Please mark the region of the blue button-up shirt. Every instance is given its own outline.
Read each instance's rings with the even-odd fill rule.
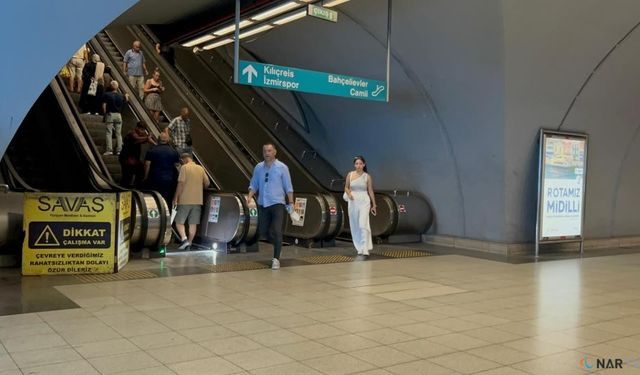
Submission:
[[[132,49],[129,49],[124,56],[124,61],[127,65],[128,72],[126,73],[130,76],[144,76],[143,66],[145,59],[142,51],[136,52]]]
[[[276,159],[269,168],[264,161],[257,164],[254,169],[249,188],[258,194],[257,204],[261,206],[266,207],[278,204],[285,204],[285,194],[293,192],[290,174],[287,166],[283,163]]]

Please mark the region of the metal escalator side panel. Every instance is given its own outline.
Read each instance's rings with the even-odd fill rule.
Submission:
[[[387,193],[375,193],[377,208],[377,215],[370,215],[370,224],[372,237],[378,237],[385,238],[392,234],[397,226],[398,218],[398,209],[393,199]]]
[[[336,198],[334,195],[327,193],[322,194],[322,195],[326,202],[327,206],[327,219],[327,227],[324,239],[332,239],[336,237],[340,232],[342,228],[343,215],[343,211]]]
[[[389,197],[394,201],[398,211],[398,222],[393,232],[393,236],[398,236],[402,235],[407,236],[417,236],[418,241],[421,234],[425,233],[429,230],[433,223],[434,217],[433,211],[428,201],[422,196],[418,194],[410,192],[396,192],[394,193],[389,193]]]
[[[327,234],[329,215],[327,203],[322,194],[295,193],[295,198],[298,204],[305,206],[302,210],[300,222],[294,223],[288,214],[285,214],[284,232],[284,236],[304,240],[321,240],[325,238]]]

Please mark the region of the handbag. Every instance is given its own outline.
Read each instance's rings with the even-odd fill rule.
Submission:
[[[59,73],[60,77],[64,79],[68,79],[71,76],[69,68],[67,64],[64,64]]]
[[[87,93],[87,95],[92,96],[96,96],[98,87],[98,82],[97,80],[92,78],[92,80],[89,86]]]

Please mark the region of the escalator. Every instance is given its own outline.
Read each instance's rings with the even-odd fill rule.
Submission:
[[[344,218],[339,232],[348,232],[348,220],[346,216],[346,203],[341,198],[344,179],[331,164],[321,157],[295,129],[298,125],[292,125],[262,98],[254,87],[234,84],[232,61],[214,50],[195,54],[186,49],[175,48],[175,66],[195,88],[208,105],[217,109],[218,113],[240,138],[252,148],[257,149],[263,144],[271,142],[275,144],[280,151],[277,156],[290,167],[294,186],[298,191],[319,192],[333,192],[323,195],[328,203],[325,207],[324,217],[331,221],[331,213],[342,211]],[[431,208],[423,197],[409,191],[377,192],[378,216],[371,216],[371,227],[373,236],[387,239],[393,235],[397,241],[419,241],[421,236],[430,226],[433,219]],[[155,41],[152,32],[143,26],[135,29],[134,33],[139,39]],[[245,56],[250,60],[252,56]]]
[[[226,108],[212,105],[200,92],[199,84],[188,78],[182,69],[171,66],[159,56],[155,54],[153,41],[137,27],[115,27],[105,30],[110,37],[121,54],[136,40],[141,40],[143,51],[153,51],[144,55],[151,68],[158,66],[165,77],[170,77],[182,91],[182,95],[190,97],[196,106],[209,114],[212,120],[207,124],[201,124],[209,126],[223,138],[227,140],[229,146],[237,148],[239,152],[235,154],[245,159],[249,176],[255,164],[261,160],[262,144],[272,142],[279,146],[278,158],[289,166],[296,191],[296,200],[304,200],[306,205],[306,218],[302,225],[294,226],[288,220],[285,229],[285,236],[295,239],[325,240],[335,238],[341,227],[342,212],[334,196],[327,194],[321,186],[315,183],[311,175],[303,168],[298,168],[298,163],[292,163],[285,148],[270,139],[265,140],[262,136],[260,128],[251,128],[251,122],[245,124],[243,118],[231,124],[229,119],[222,116]],[[242,192],[247,190],[248,183],[237,190]],[[208,163],[209,159],[203,157],[204,162]]]
[[[72,95],[68,93],[61,79],[57,76],[44,91],[30,111],[10,144],[4,157],[3,170],[5,175],[13,174],[11,191],[91,192],[116,192],[125,190],[118,185],[114,179],[119,173],[119,163],[110,163],[102,158],[101,151],[95,142],[100,139],[104,140],[104,129],[100,133],[85,126],[85,121],[91,125],[91,118],[79,114],[75,106]],[[168,241],[167,225],[169,217],[169,210],[160,195],[155,192],[142,192],[133,190],[131,248],[135,251],[143,248],[158,249]],[[148,213],[152,211],[159,213],[150,218]]]
[[[209,125],[218,121],[206,107],[199,103],[178,78],[161,70],[161,76],[165,89],[162,95],[165,119],[170,119],[179,115],[182,107],[190,107],[193,150],[196,161],[204,167],[212,181],[216,191],[207,193],[204,214],[197,238],[201,245],[209,246],[212,242],[229,244],[233,248],[240,246],[243,250],[257,240],[257,218],[254,214],[255,203],[248,204],[240,192],[247,189],[253,166],[251,161],[253,156],[240,144],[235,144],[231,138],[217,127]],[[112,72],[127,89],[130,94],[131,102],[139,106],[141,111],[146,113],[143,102],[134,96],[134,91],[125,78],[126,76],[122,70],[123,55],[133,42],[131,35],[126,28],[100,32],[95,39],[95,50],[109,62],[112,67]],[[220,203],[224,206],[235,207],[234,213],[230,217],[226,214],[224,222],[235,221],[231,225],[219,226],[208,212],[207,208]],[[147,67],[151,72],[158,64],[158,57],[151,53],[145,53]],[[154,124],[159,131],[169,124],[164,123]]]

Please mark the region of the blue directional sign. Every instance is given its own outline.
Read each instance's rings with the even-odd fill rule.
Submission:
[[[247,85],[278,89],[345,97],[358,99],[380,101],[387,101],[387,87],[385,81],[374,80],[363,78],[295,68],[290,67],[259,63],[251,61],[239,60],[239,83]]]

